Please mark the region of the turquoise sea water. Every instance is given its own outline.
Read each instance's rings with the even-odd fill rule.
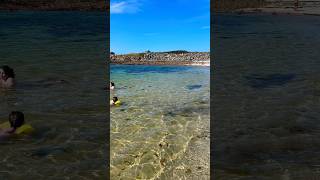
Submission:
[[[212,151],[214,158],[213,162],[215,173],[213,178],[218,180],[263,179],[268,180],[281,179],[286,180],[319,179],[320,148],[319,103],[320,81],[319,71],[320,43],[320,20],[319,16],[261,15],[254,14],[248,15],[220,14],[216,16],[213,25],[214,29],[215,55],[215,66],[213,107],[214,111],[213,133],[214,139]]]
[[[209,67],[165,66],[145,66],[123,65],[111,65],[111,80],[115,82],[116,90],[111,91],[111,96],[117,96],[123,104],[119,107],[111,107],[111,179],[181,179],[185,178],[190,179],[194,178],[209,179],[209,93],[210,89],[209,80]]]
[[[0,142],[0,179],[19,179],[27,177],[31,179],[59,179],[63,178],[80,179],[106,179],[106,139],[107,111],[106,106],[107,100],[106,93],[103,89],[106,83],[107,76],[105,71],[106,21],[104,13],[90,12],[4,12],[0,13],[0,65],[6,64],[15,69],[17,84],[15,89],[7,91],[0,91],[0,122],[7,121],[8,115],[12,110],[19,110],[24,112],[26,121],[34,126],[36,133],[30,137],[14,139]]]

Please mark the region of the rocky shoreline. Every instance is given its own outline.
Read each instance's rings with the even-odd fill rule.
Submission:
[[[284,1],[274,0],[216,0],[213,4],[213,8],[216,13],[226,13],[249,14],[262,14],[283,15],[309,15],[320,16],[320,0],[288,0]]]
[[[0,2],[0,10],[7,10],[11,11],[22,10],[27,10],[46,11],[106,11],[109,7],[107,3],[103,0],[31,0],[33,1],[27,0],[5,0]]]
[[[120,64],[141,65],[184,65],[205,66],[210,66],[210,53],[208,52],[184,52],[180,53],[164,52],[151,52],[149,53],[139,53],[129,54],[119,55],[111,54],[110,59],[112,64]]]
[[[315,7],[313,8],[302,8],[297,10],[293,8],[272,8],[266,7],[268,8],[253,8],[243,9],[236,11],[234,11],[238,14],[262,14],[281,15],[305,15],[316,16],[320,16],[320,8]]]
[[[105,11],[109,8],[109,4],[104,0],[2,0],[0,3],[0,10],[7,10],[11,11],[22,10],[45,11]],[[211,4],[214,10],[214,12],[227,11],[244,8],[253,8],[260,7],[261,0],[216,0]]]
[[[320,0],[298,0],[300,1],[292,0],[283,1],[271,0],[263,0],[260,4],[255,7],[253,6],[244,6],[241,8],[237,8],[232,10],[231,12],[234,12],[238,14],[262,14],[283,15],[309,15],[320,16]]]
[[[214,13],[231,13],[237,10],[247,8],[256,8],[263,7],[265,2],[265,0],[214,0],[211,5]]]

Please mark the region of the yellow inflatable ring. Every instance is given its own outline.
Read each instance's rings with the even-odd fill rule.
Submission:
[[[119,100],[115,102],[114,105],[119,106],[121,105],[121,101]]]
[[[21,127],[17,128],[15,132],[13,133],[18,135],[25,134],[31,134],[34,130],[34,129],[31,125],[27,124],[22,125]],[[0,124],[0,128],[10,128],[10,124],[9,122],[5,122],[5,123]]]

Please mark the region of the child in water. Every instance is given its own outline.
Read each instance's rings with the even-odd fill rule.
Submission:
[[[7,88],[13,87],[15,83],[14,78],[15,78],[15,74],[13,70],[13,69],[6,65],[5,65],[1,67],[0,68],[0,87]]]
[[[109,85],[109,89],[107,86],[103,89],[106,90],[114,90],[115,86],[114,82],[110,82]]]
[[[110,82],[110,90],[114,90],[115,86],[114,82]]]
[[[0,126],[0,138],[5,138],[10,136],[14,134],[17,129],[23,125],[24,125],[24,114],[22,112],[16,111],[12,111],[9,115],[9,121],[10,127],[6,128],[1,128]]]
[[[121,103],[119,99],[115,96],[116,97],[112,97],[114,98],[110,101],[110,105],[112,106],[116,105],[120,105],[120,103]]]

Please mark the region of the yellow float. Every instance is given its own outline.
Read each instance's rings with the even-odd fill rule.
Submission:
[[[20,135],[25,134],[31,134],[34,130],[34,129],[31,125],[27,124],[23,124],[23,125],[15,130],[14,134]],[[0,124],[0,129],[6,129],[11,127],[9,122],[5,122]]]
[[[114,105],[119,106],[121,105],[121,101],[119,100],[115,102]]]

